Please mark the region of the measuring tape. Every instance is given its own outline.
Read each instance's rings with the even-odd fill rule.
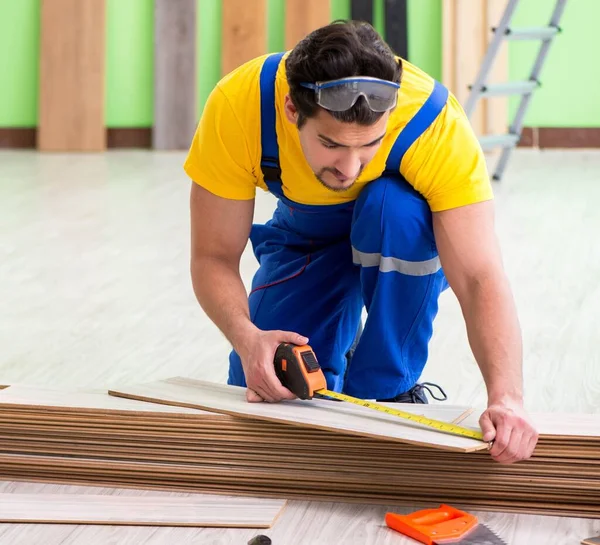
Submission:
[[[394,416],[412,421],[435,429],[449,434],[467,437],[483,441],[483,432],[477,431],[450,423],[429,418],[411,413],[395,409],[376,403],[356,398],[343,394],[324,389],[321,389],[314,392],[319,395],[332,398],[375,410]]]

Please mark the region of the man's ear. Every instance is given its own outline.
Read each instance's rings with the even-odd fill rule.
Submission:
[[[284,109],[286,117],[291,124],[297,125],[298,117],[298,111],[293,102],[289,94],[286,94],[284,102]]]

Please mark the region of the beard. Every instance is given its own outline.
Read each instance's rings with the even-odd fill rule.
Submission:
[[[365,166],[361,166],[359,172],[350,185],[342,187],[332,186],[324,180],[324,174],[328,172],[334,175],[338,172],[336,168],[323,167],[319,172],[315,174],[316,179],[326,188],[331,191],[336,192],[343,192],[347,191],[354,186],[356,182],[363,170]]]

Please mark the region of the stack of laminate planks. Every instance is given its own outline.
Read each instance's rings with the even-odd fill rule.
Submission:
[[[501,465],[492,460],[483,442],[442,434],[384,414],[345,403],[322,400],[284,402],[277,404],[247,404],[245,389],[177,378],[112,390],[112,397],[103,393],[72,393],[13,386],[0,392],[0,479],[120,486],[260,496],[375,503],[437,506],[441,501],[472,509],[593,517],[600,516],[600,415],[533,415],[542,434],[533,459],[513,465]],[[439,405],[419,406],[405,405],[401,408],[437,419],[476,427],[477,415],[465,407]]]

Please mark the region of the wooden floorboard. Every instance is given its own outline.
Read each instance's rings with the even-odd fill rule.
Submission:
[[[264,403],[250,404],[246,402],[246,390],[242,388],[182,378],[176,378],[155,383],[126,386],[109,390],[111,394],[149,401],[164,402],[220,412],[227,414],[289,424],[304,427],[331,431],[420,445],[425,445],[443,449],[467,452],[486,449],[487,445],[481,441],[440,433],[386,414],[375,413],[370,409],[354,405],[314,399],[309,402],[297,400],[283,402],[276,405]],[[418,411],[431,418],[435,418],[436,406],[419,408]],[[466,411],[469,407],[462,407],[447,421],[452,421]]]
[[[13,386],[0,393],[0,465],[3,477],[13,479],[52,479],[56,482],[112,485],[117,482],[137,487],[280,496],[343,501],[344,497],[371,502],[426,502],[436,497],[447,503],[460,502],[471,508],[495,510],[510,507],[513,511],[594,517],[600,514],[600,463],[584,463],[596,459],[600,441],[600,415],[532,414],[542,434],[533,457],[525,463],[503,466],[492,461],[487,452],[442,452],[438,447],[448,448],[446,436],[436,433],[436,449],[423,442],[423,430],[410,428],[396,418],[381,419],[378,413],[359,407],[320,400],[272,404],[247,404],[244,389],[208,382],[177,378],[118,389],[125,396],[140,397],[146,401],[125,400],[117,399],[113,407],[101,397],[109,393],[54,391]],[[440,405],[402,405],[405,410],[447,421],[469,420],[471,410],[460,406]],[[173,404],[172,412],[152,411],[152,400]],[[183,407],[178,415],[178,405],[197,406],[234,413],[224,415]],[[137,402],[145,410],[134,410]],[[358,423],[368,421],[368,429]],[[271,421],[275,412],[279,421]]]
[[[181,169],[185,154],[121,151],[98,156],[46,155],[2,150],[0,154],[0,293],[4,318],[0,330],[0,382],[60,389],[99,389],[182,376],[225,383],[230,346],[200,310],[191,292],[187,244],[189,227],[185,212],[190,186]],[[597,310],[600,306],[600,256],[596,249],[595,233],[600,232],[600,218],[594,205],[600,197],[600,153],[591,151],[540,151],[516,149],[502,183],[494,185],[497,209],[496,222],[507,273],[513,287],[524,335],[524,373],[527,408],[534,412],[600,413],[600,355],[597,349]],[[118,543],[122,545],[162,545],[166,543],[212,543],[238,545],[260,532],[284,544],[409,545],[413,542],[386,529],[383,522],[387,510],[406,513],[418,506],[401,505],[391,498],[385,505],[361,499],[353,503],[314,500],[290,494],[292,500],[270,530],[0,524],[0,543],[66,545]],[[451,291],[443,294],[431,344],[430,359],[422,378],[443,385],[451,404],[474,407],[475,422],[485,404],[485,386],[471,354],[460,307]],[[510,545],[569,545],[600,534],[600,518],[567,517],[511,514],[511,506],[501,505],[502,513],[471,509]],[[86,493],[90,487],[7,481],[0,488],[21,493]],[[270,448],[268,443],[235,434],[217,446],[233,454],[241,443],[259,453]],[[274,199],[259,193],[255,221],[265,222],[273,211]],[[248,289],[256,264],[249,245],[241,260],[242,279]],[[570,468],[598,464],[597,449],[587,460],[565,464]],[[324,450],[330,455],[350,448],[346,442],[334,441]],[[107,439],[115,444],[136,439],[126,431]],[[366,448],[356,445],[347,455],[348,461],[360,459]],[[161,447],[184,448],[188,440],[172,438]],[[141,492],[117,479],[111,484],[137,496]],[[177,493],[151,489],[143,494],[184,495],[183,484]],[[482,471],[484,453],[474,455],[474,471]],[[306,439],[295,444],[289,439],[275,453],[283,453],[289,443],[298,449]],[[405,450],[386,458],[410,460]],[[546,464],[562,464],[553,456],[544,455]],[[406,471],[400,462],[392,472],[402,476]],[[418,507],[431,507],[442,498],[436,497]],[[212,440],[207,434],[204,443],[206,457]],[[397,490],[410,494],[412,487],[398,485]],[[98,482],[93,491],[108,490]],[[386,452],[380,444],[374,454]]]
[[[285,501],[258,499],[201,497],[171,498],[141,495],[137,497],[125,496],[81,494],[36,494],[0,493],[0,522],[23,523],[46,523],[170,526],[241,528],[270,528],[285,505]]]

